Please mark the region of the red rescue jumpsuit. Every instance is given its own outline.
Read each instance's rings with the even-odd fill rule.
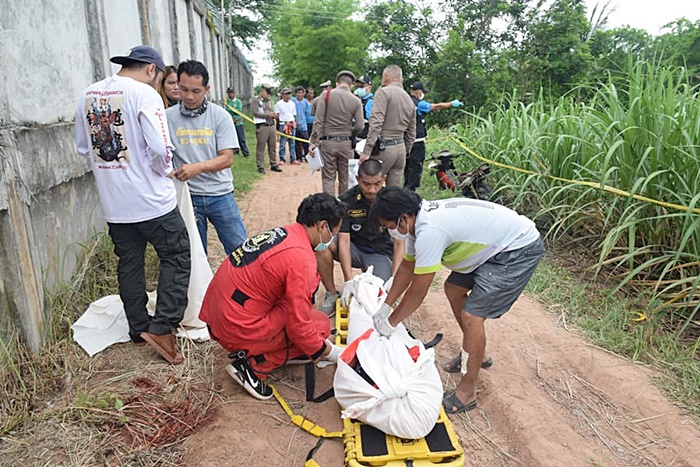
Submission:
[[[214,276],[205,295],[199,318],[208,324],[213,338],[229,352],[246,351],[254,370],[261,379],[265,379],[266,374],[257,372],[268,372],[284,364],[286,358],[293,359],[303,356],[318,358],[326,348],[325,339],[330,335],[330,323],[326,314],[312,308],[311,299],[319,284],[316,259],[308,234],[303,224],[295,223],[261,233],[248,239],[225,259]]]

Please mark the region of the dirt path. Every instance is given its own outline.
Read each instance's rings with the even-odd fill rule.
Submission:
[[[666,400],[652,383],[653,371],[595,347],[567,329],[565,322],[531,297],[523,296],[504,318],[488,323],[488,351],[495,359],[494,368],[481,372],[478,410],[451,418],[466,453],[466,465],[483,466],[513,465],[538,466],[691,466],[700,464],[700,429]],[[316,439],[292,425],[276,402],[258,402],[250,397],[225,374],[226,354],[221,351],[218,381],[226,402],[219,406],[210,426],[185,441],[188,451],[187,466],[223,465],[238,466],[303,466],[306,454],[315,445]],[[307,166],[284,166],[284,174],[268,173],[240,206],[248,231],[252,233],[293,221],[299,201],[307,194],[321,190],[320,175],[310,176]],[[441,331],[446,337],[437,348],[438,361],[443,362],[457,351],[461,338],[442,292],[443,275],[408,324],[417,336],[425,341]],[[304,402],[303,367],[284,369],[272,380],[297,414],[303,414],[330,430],[341,429],[340,410],[334,399],[318,404]],[[342,442],[330,440],[314,456],[322,467],[341,467],[344,459]],[[331,386],[333,366],[317,372],[317,389],[324,389]],[[455,387],[453,376],[442,373],[446,388]],[[213,247],[210,255],[215,265],[222,254]]]

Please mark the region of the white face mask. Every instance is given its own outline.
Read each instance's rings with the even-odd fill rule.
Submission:
[[[396,226],[396,229],[387,229],[388,232],[391,237],[397,240],[406,240],[409,236],[410,235],[408,232],[404,234],[398,231],[398,227],[403,219],[399,217],[399,220]]]

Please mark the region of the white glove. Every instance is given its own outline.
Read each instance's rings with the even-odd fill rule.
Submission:
[[[356,293],[357,285],[355,281],[351,279],[351,280],[345,282],[340,299],[341,299],[341,306],[347,309],[349,306],[350,297]]]
[[[330,362],[335,363],[337,364],[338,360],[339,357],[343,350],[343,349],[327,340],[326,339],[326,343],[331,349],[330,353],[324,357],[324,359]]]
[[[376,329],[382,336],[389,337],[397,328],[389,323],[389,318],[393,310],[387,303],[383,303],[380,308],[377,312],[373,317],[374,325]]]

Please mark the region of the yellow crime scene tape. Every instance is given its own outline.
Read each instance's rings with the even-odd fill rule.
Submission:
[[[255,125],[255,121],[245,114],[230,106],[228,103],[224,102],[224,108],[233,112],[240,116],[249,122]],[[289,135],[285,133],[281,132],[276,129],[275,131],[277,135],[290,139],[306,143],[309,143],[309,140]]]
[[[700,214],[700,209],[662,201],[636,194],[613,187],[594,182],[578,180],[573,180],[542,173],[518,167],[512,166],[489,159],[477,153],[467,146],[457,137],[450,135],[449,137],[459,146],[470,155],[478,159],[493,165],[499,167],[531,175],[535,175],[563,182],[569,184],[585,186],[601,189],[609,193],[624,197],[630,198],[649,203],[676,210]]]

